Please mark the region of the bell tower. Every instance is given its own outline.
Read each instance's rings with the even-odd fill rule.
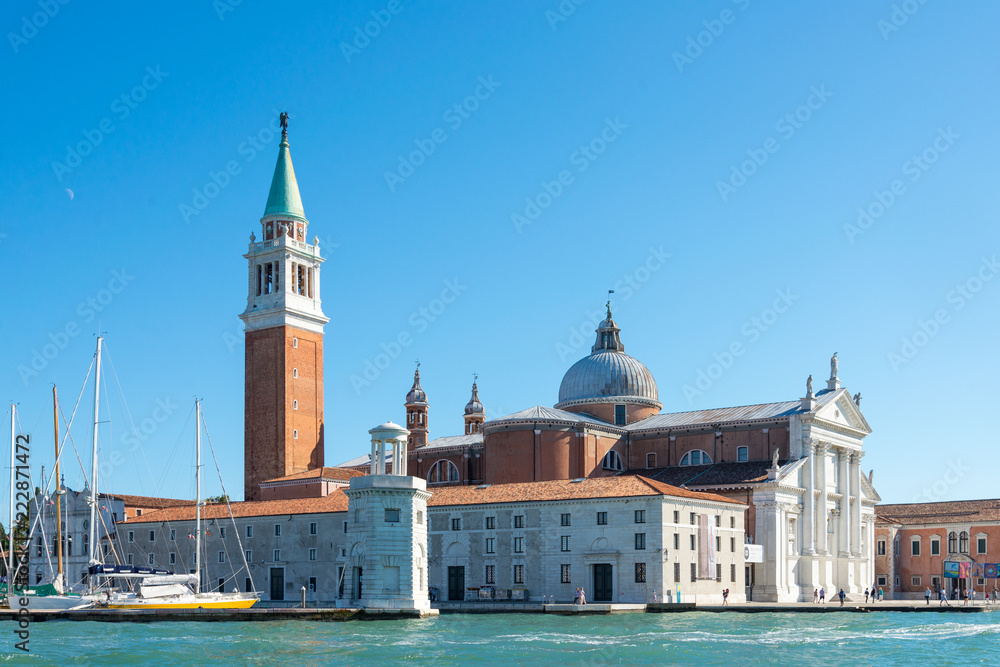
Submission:
[[[321,310],[320,289],[320,266],[323,261],[317,238],[312,245],[306,242],[308,228],[291,159],[287,135],[287,115],[282,114],[282,131],[277,160],[261,225],[261,241],[252,233],[246,257],[249,271],[247,307],[240,317],[245,326],[245,500],[260,499],[260,482],[324,466],[323,371],[323,327],[328,321]]]
[[[415,371],[413,384],[406,397],[405,407],[407,414],[407,428],[409,432],[407,439],[407,448],[414,449],[426,445],[428,441],[428,407],[427,396],[420,383],[419,362]]]

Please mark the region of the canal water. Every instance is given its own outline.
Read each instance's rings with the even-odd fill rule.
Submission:
[[[627,614],[611,616],[561,616],[538,614],[449,615],[423,620],[330,622],[184,623],[117,624],[86,622],[43,622],[30,626],[30,655],[14,650],[13,624],[3,623],[2,664],[59,665],[297,665],[375,664],[387,667],[401,661],[419,664],[452,665],[480,664],[529,665],[585,664],[590,665],[671,664],[692,665],[792,665],[808,667],[823,665],[1000,665],[1000,613],[699,613]]]

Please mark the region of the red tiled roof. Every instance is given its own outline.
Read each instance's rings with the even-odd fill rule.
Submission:
[[[908,525],[931,524],[964,523],[979,521],[1000,521],[1000,499],[988,499],[984,500],[956,501],[929,503],[889,504],[875,506],[876,517],[884,522]]]
[[[195,506],[195,500],[161,498],[131,495],[113,494],[110,497],[116,498],[122,500],[126,508],[134,508],[151,509],[155,510],[172,507],[185,506]]]
[[[432,497],[428,502],[428,506],[471,505],[493,503],[508,503],[603,498],[654,496],[661,495],[688,499],[741,504],[737,501],[719,495],[688,490],[662,483],[638,475],[586,478],[582,481],[564,480],[470,486],[431,487]]]
[[[322,467],[278,478],[270,479],[262,482],[262,485],[277,482],[303,480],[325,478],[340,481],[349,481],[350,478],[365,475],[366,473],[356,470],[343,468],[327,467]]]
[[[232,502],[228,507],[226,503],[213,503],[202,506],[202,519],[228,519],[230,506],[234,517],[238,518],[334,512],[347,512],[348,500],[342,490],[339,489],[324,497],[280,500]],[[129,520],[127,524],[195,520],[195,507],[193,506],[173,507],[146,513]]]

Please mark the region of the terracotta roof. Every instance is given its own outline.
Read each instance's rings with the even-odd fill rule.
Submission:
[[[673,466],[656,469],[635,470],[624,474],[639,474],[664,483],[679,486],[719,486],[763,483],[767,481],[767,471],[771,464],[771,460],[765,461],[730,462],[696,466]],[[783,466],[788,460],[783,460],[778,463]]]
[[[195,506],[195,500],[162,498],[132,495],[112,494],[111,497],[119,499],[123,501],[126,508],[137,508],[158,510],[165,508],[184,506]]]
[[[347,512],[348,499],[342,490],[338,489],[325,497],[281,500],[231,502],[233,517],[239,518],[334,512]],[[193,521],[195,517],[195,507],[193,506],[173,507],[145,513],[128,521],[129,526],[136,523],[152,523],[170,521]],[[202,519],[229,519],[229,509],[225,503],[212,503],[202,506]]]
[[[929,503],[889,504],[876,506],[875,511],[877,518],[887,522],[908,525],[953,523],[966,523],[980,521],[1000,521],[1000,499],[988,499],[984,500],[956,501]]]
[[[635,497],[660,495],[690,499],[741,504],[737,501],[717,495],[687,490],[635,475],[625,475],[612,477],[586,478],[582,481],[564,480],[472,486],[431,487],[432,496],[428,503],[430,507],[460,505],[473,505],[493,503],[509,503],[601,498]]]
[[[269,483],[323,478],[347,482],[351,477],[362,476],[367,473],[360,471],[334,467],[322,467],[278,478],[267,480],[261,483],[262,486]]]

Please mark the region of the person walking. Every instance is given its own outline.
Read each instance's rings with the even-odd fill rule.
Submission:
[[[996,584],[993,590],[993,604],[997,604],[998,594],[998,590]]]
[[[840,600],[840,606],[842,607],[844,606],[845,598],[845,591],[841,588],[838,594],[838,596]]]
[[[969,598],[969,592],[967,588],[963,593],[963,604],[964,606],[968,606]]]
[[[580,588],[578,587],[575,589],[573,603],[575,605],[580,603]]]
[[[813,602],[814,604],[817,603],[818,599],[818,589],[814,589],[813,598]]]
[[[948,602],[947,595],[943,586],[940,590],[940,599],[939,606],[950,606],[950,603]]]
[[[728,606],[728,602],[729,590],[728,588],[723,590],[723,606]]]
[[[926,604],[929,605],[929,603],[931,595],[931,591],[930,587],[927,587],[925,591],[925,596]]]
[[[878,591],[878,602],[882,602],[884,598],[884,592],[882,588],[880,587]]]
[[[868,603],[869,595],[869,590],[866,586],[865,593],[865,601],[866,605]]]
[[[587,605],[585,591],[582,586],[579,590],[580,596],[579,604],[583,605]]]
[[[821,587],[819,593],[819,600],[820,604],[826,603],[825,602],[825,588]]]

